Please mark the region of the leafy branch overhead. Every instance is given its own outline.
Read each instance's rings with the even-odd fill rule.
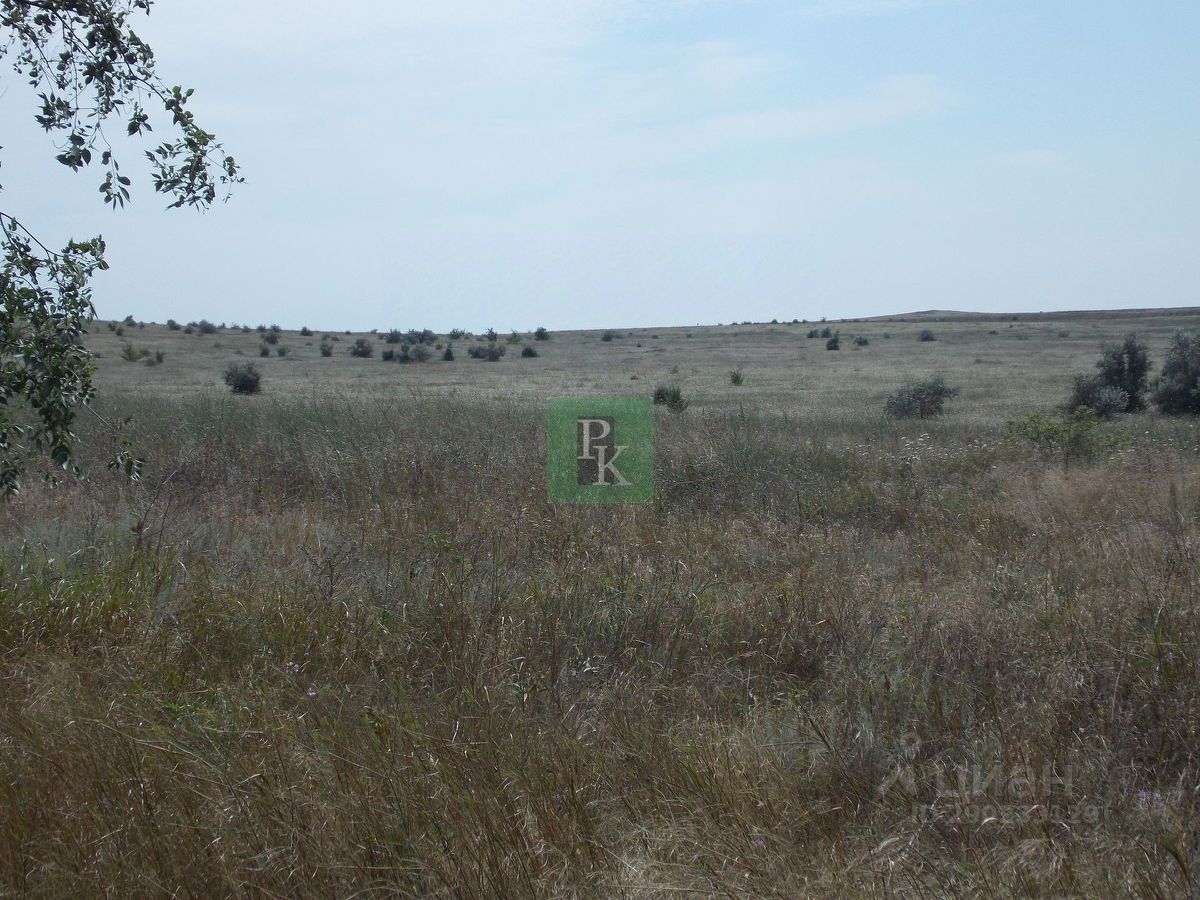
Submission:
[[[157,74],[154,52],[130,26],[134,15],[149,14],[152,0],[0,0],[0,57],[37,96],[35,123],[54,136],[58,161],[75,172],[97,164],[104,172],[99,188],[105,203],[117,209],[131,199],[132,180],[122,172],[106,128],[114,123],[126,140],[143,138],[155,130],[151,114],[170,120],[165,139],[145,153],[154,190],[168,198],[168,206],[205,209],[242,181],[237,164],[212,134],[199,126],[188,106],[193,90],[165,84]],[[70,242],[60,251],[52,251],[7,210],[0,210],[0,295],[0,494],[16,492],[20,477],[37,459],[46,459],[57,468],[69,468],[74,455],[71,429],[77,409],[93,398],[91,358],[81,344],[86,324],[94,315],[90,285],[93,272],[107,268],[102,238]]]
[[[151,0],[0,0],[0,26],[6,33],[0,57],[11,57],[14,72],[37,91],[41,109],[34,119],[46,131],[59,137],[58,162],[76,171],[98,161],[106,173],[100,189],[108,203],[117,207],[130,198],[130,179],[122,174],[104,125],[111,120],[118,120],[127,136],[141,136],[153,130],[147,106],[159,106],[172,118],[173,138],[144,153],[152,166],[155,191],[170,196],[170,207],[212,205],[221,190],[241,181],[236,161],[225,153],[214,135],[199,127],[187,105],[194,91],[177,86],[169,87],[157,76],[154,52],[129,26],[133,13],[150,13]]]

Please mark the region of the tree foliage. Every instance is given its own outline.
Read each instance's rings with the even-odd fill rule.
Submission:
[[[131,179],[123,173],[105,128],[115,126],[129,139],[143,138],[153,130],[152,113],[170,118],[167,138],[145,153],[154,190],[168,199],[168,207],[208,208],[227,188],[242,181],[237,165],[211,133],[199,127],[187,105],[194,91],[165,83],[157,76],[155,55],[130,27],[133,16],[150,13],[151,0],[0,0],[0,57],[36,97],[35,123],[55,138],[58,162],[75,172],[95,166],[102,173],[99,190],[106,204],[118,209],[131,199]],[[94,397],[91,360],[81,341],[94,312],[90,284],[94,272],[107,268],[102,238],[70,242],[56,252],[32,234],[10,210],[0,210],[0,402],[0,494],[18,491],[23,473],[41,462],[58,469],[71,468],[74,455],[72,428],[78,409]],[[115,462],[136,475],[132,457]]]
[[[1163,363],[1160,377],[1156,381],[1153,400],[1164,414],[1200,414],[1200,334],[1189,331],[1181,331],[1174,334]]]
[[[1131,333],[1119,344],[1106,344],[1102,346],[1101,357],[1096,364],[1102,384],[1123,391],[1127,397],[1125,411],[1134,412],[1144,408],[1150,365],[1147,348]]]

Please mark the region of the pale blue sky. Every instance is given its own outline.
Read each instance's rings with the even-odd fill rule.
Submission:
[[[230,203],[204,215],[163,209],[144,182],[126,211],[110,214],[99,201],[97,172],[75,175],[53,163],[53,148],[32,122],[35,100],[20,82],[3,78],[0,206],[31,222],[49,242],[104,233],[113,267],[95,283],[100,315],[345,327],[604,327],[876,315],[932,308],[1009,311],[1200,304],[1200,2],[1020,0],[557,0],[315,3],[302,0],[161,0],[139,30],[157,50],[162,77],[194,86],[196,115],[239,157],[248,180]]]

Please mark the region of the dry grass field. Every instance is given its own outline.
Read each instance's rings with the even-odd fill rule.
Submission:
[[[498,363],[469,359],[460,338],[454,362],[384,363],[382,333],[369,360],[348,355],[357,334],[339,334],[331,358],[319,355],[322,334],[281,333],[288,356],[259,358],[259,333],[186,334],[157,325],[92,328],[101,416],[126,416],[146,473],[132,484],[103,468],[116,439],[96,417],[80,423],[88,481],[30,486],[0,512],[0,893],[42,896],[416,897],[1195,896],[1200,889],[1200,432],[1195,421],[1145,412],[1104,423],[1078,453],[1014,438],[1006,422],[1062,403],[1074,373],[1091,371],[1101,343],[1135,330],[1157,363],[1176,328],[1200,329],[1200,309],[1126,315],[975,317],[940,315],[830,324],[843,338],[835,353],[800,323],[562,333],[513,345]],[[545,501],[545,400],[554,396],[639,394],[673,382],[692,403],[680,414],[657,408],[655,500],[630,507],[554,506]],[[892,421],[882,415],[884,400],[904,379],[938,373],[962,390],[939,419]],[[264,375],[262,394],[234,397],[220,381],[229,362],[254,361]],[[165,354],[159,366],[121,358],[124,343]]]

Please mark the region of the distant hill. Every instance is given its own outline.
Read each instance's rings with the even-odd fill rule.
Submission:
[[[947,322],[964,321],[1044,321],[1106,318],[1140,318],[1173,315],[1200,314],[1200,307],[1179,307],[1175,308],[1156,308],[1134,309],[1056,311],[1042,312],[1011,312],[999,313],[944,310],[926,310],[894,315],[867,317],[862,321],[943,321]]]

